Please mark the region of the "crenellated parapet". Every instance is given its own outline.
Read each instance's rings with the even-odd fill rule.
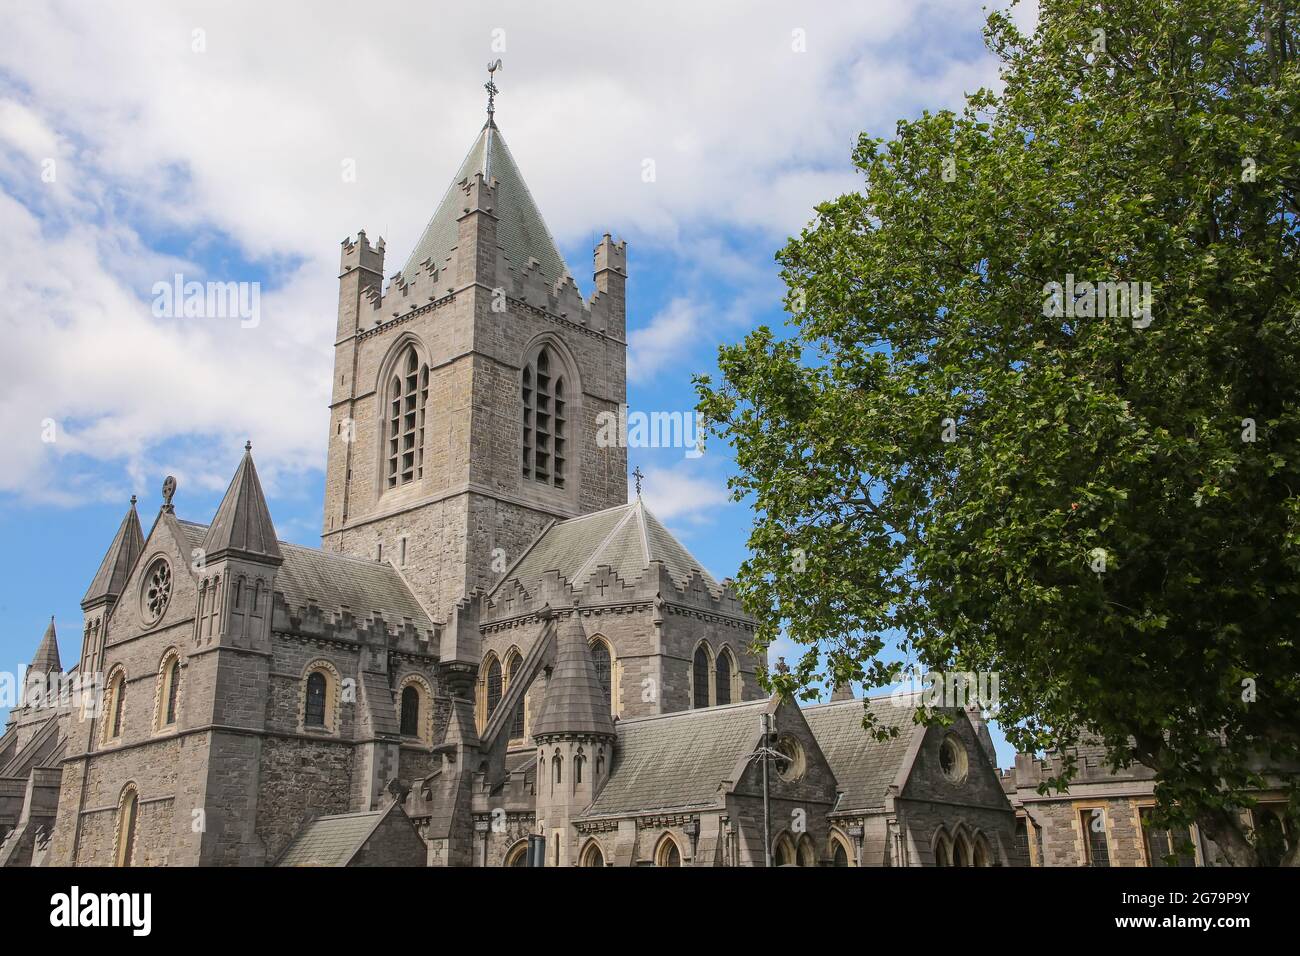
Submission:
[[[343,605],[327,610],[310,600],[303,606],[290,606],[282,593],[277,591],[274,595],[272,630],[276,633],[371,648],[376,655],[394,652],[433,656],[438,653],[441,627],[435,623],[432,628],[422,628],[408,617],[396,622],[387,621],[381,612],[372,612],[363,619],[355,618],[350,607]]]

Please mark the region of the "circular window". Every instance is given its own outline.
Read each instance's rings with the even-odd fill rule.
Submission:
[[[962,741],[954,734],[948,734],[944,739],[940,747],[939,760],[941,770],[945,778],[954,783],[959,783],[965,779],[968,769],[968,760],[965,747]]]
[[[159,558],[150,567],[145,576],[142,594],[142,611],[146,624],[153,624],[161,618],[168,605],[172,590],[172,572],[169,564],[165,559]]]
[[[778,772],[782,779],[791,782],[801,779],[806,771],[806,759],[804,749],[797,739],[788,735],[780,735],[774,748],[786,758],[776,761]]]

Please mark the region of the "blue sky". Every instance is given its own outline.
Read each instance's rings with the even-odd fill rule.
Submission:
[[[647,411],[693,408],[692,373],[713,371],[717,345],[783,319],[774,252],[810,218],[814,204],[859,185],[849,154],[858,132],[888,136],[898,118],[960,104],[962,94],[997,79],[979,32],[985,15],[978,0],[863,0],[845,3],[655,4],[655,16],[609,15],[606,4],[369,5],[365,18],[343,4],[62,4],[13,6],[0,45],[0,319],[8,346],[0,358],[0,426],[7,453],[0,486],[0,670],[22,671],[53,613],[65,667],[80,653],[80,599],[134,493],[146,535],[157,513],[163,476],[178,477],[177,513],[207,522],[250,438],[280,537],[314,547],[319,541],[339,241],[361,229],[387,240],[390,272],[401,266],[483,120],[485,62],[501,57],[497,121],[584,294],[591,292],[591,246],[607,230],[629,242],[630,406]],[[646,502],[718,578],[733,574],[743,557],[750,514],[726,499],[729,456],[715,442],[699,460],[672,449],[632,449],[629,466],[644,470]],[[151,287],[179,272],[189,279],[262,283],[261,319],[254,329],[233,320],[156,318],[150,311]],[[655,163],[654,182],[642,179],[645,159]]]

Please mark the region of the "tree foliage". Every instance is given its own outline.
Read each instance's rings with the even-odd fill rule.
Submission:
[[[999,720],[1018,751],[1071,747],[1084,734],[1101,738],[1115,767],[1138,762],[1155,770],[1162,822],[1195,822],[1238,864],[1258,859],[1239,817],[1258,786],[1284,786],[1294,827],[1300,820],[1296,777],[1283,772],[1300,761],[1300,293],[1296,266],[1300,243],[1300,78],[1293,13],[1274,0],[1044,0],[1032,36],[999,12],[989,16],[985,41],[1001,63],[1001,89],[969,95],[964,109],[899,122],[891,140],[861,138],[853,155],[866,186],[818,207],[815,220],[779,254],[792,318],[786,331],[761,328],[720,352],[720,381],[698,380],[702,411],[736,452],[735,496],[753,503],[757,517],[737,586],[760,621],[760,647],[783,633],[808,649],[789,674],[773,678],[789,692],[855,679],[880,687],[896,676],[880,653],[893,638],[925,667],[999,673]],[[1150,315],[1089,315],[1085,282],[1150,282]],[[1076,300],[1051,294],[1072,279]]]

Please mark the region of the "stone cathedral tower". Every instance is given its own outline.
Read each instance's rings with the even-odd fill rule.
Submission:
[[[594,249],[594,295],[583,299],[535,204],[495,121],[490,99],[488,117],[406,264],[384,284],[384,241],[371,244],[364,232],[343,243],[323,532],[324,550],[393,562],[436,618],[445,618],[457,602],[476,589],[491,586],[549,524],[627,502],[626,449],[596,447],[596,415],[617,409],[626,399],[626,246],[606,235]]]

